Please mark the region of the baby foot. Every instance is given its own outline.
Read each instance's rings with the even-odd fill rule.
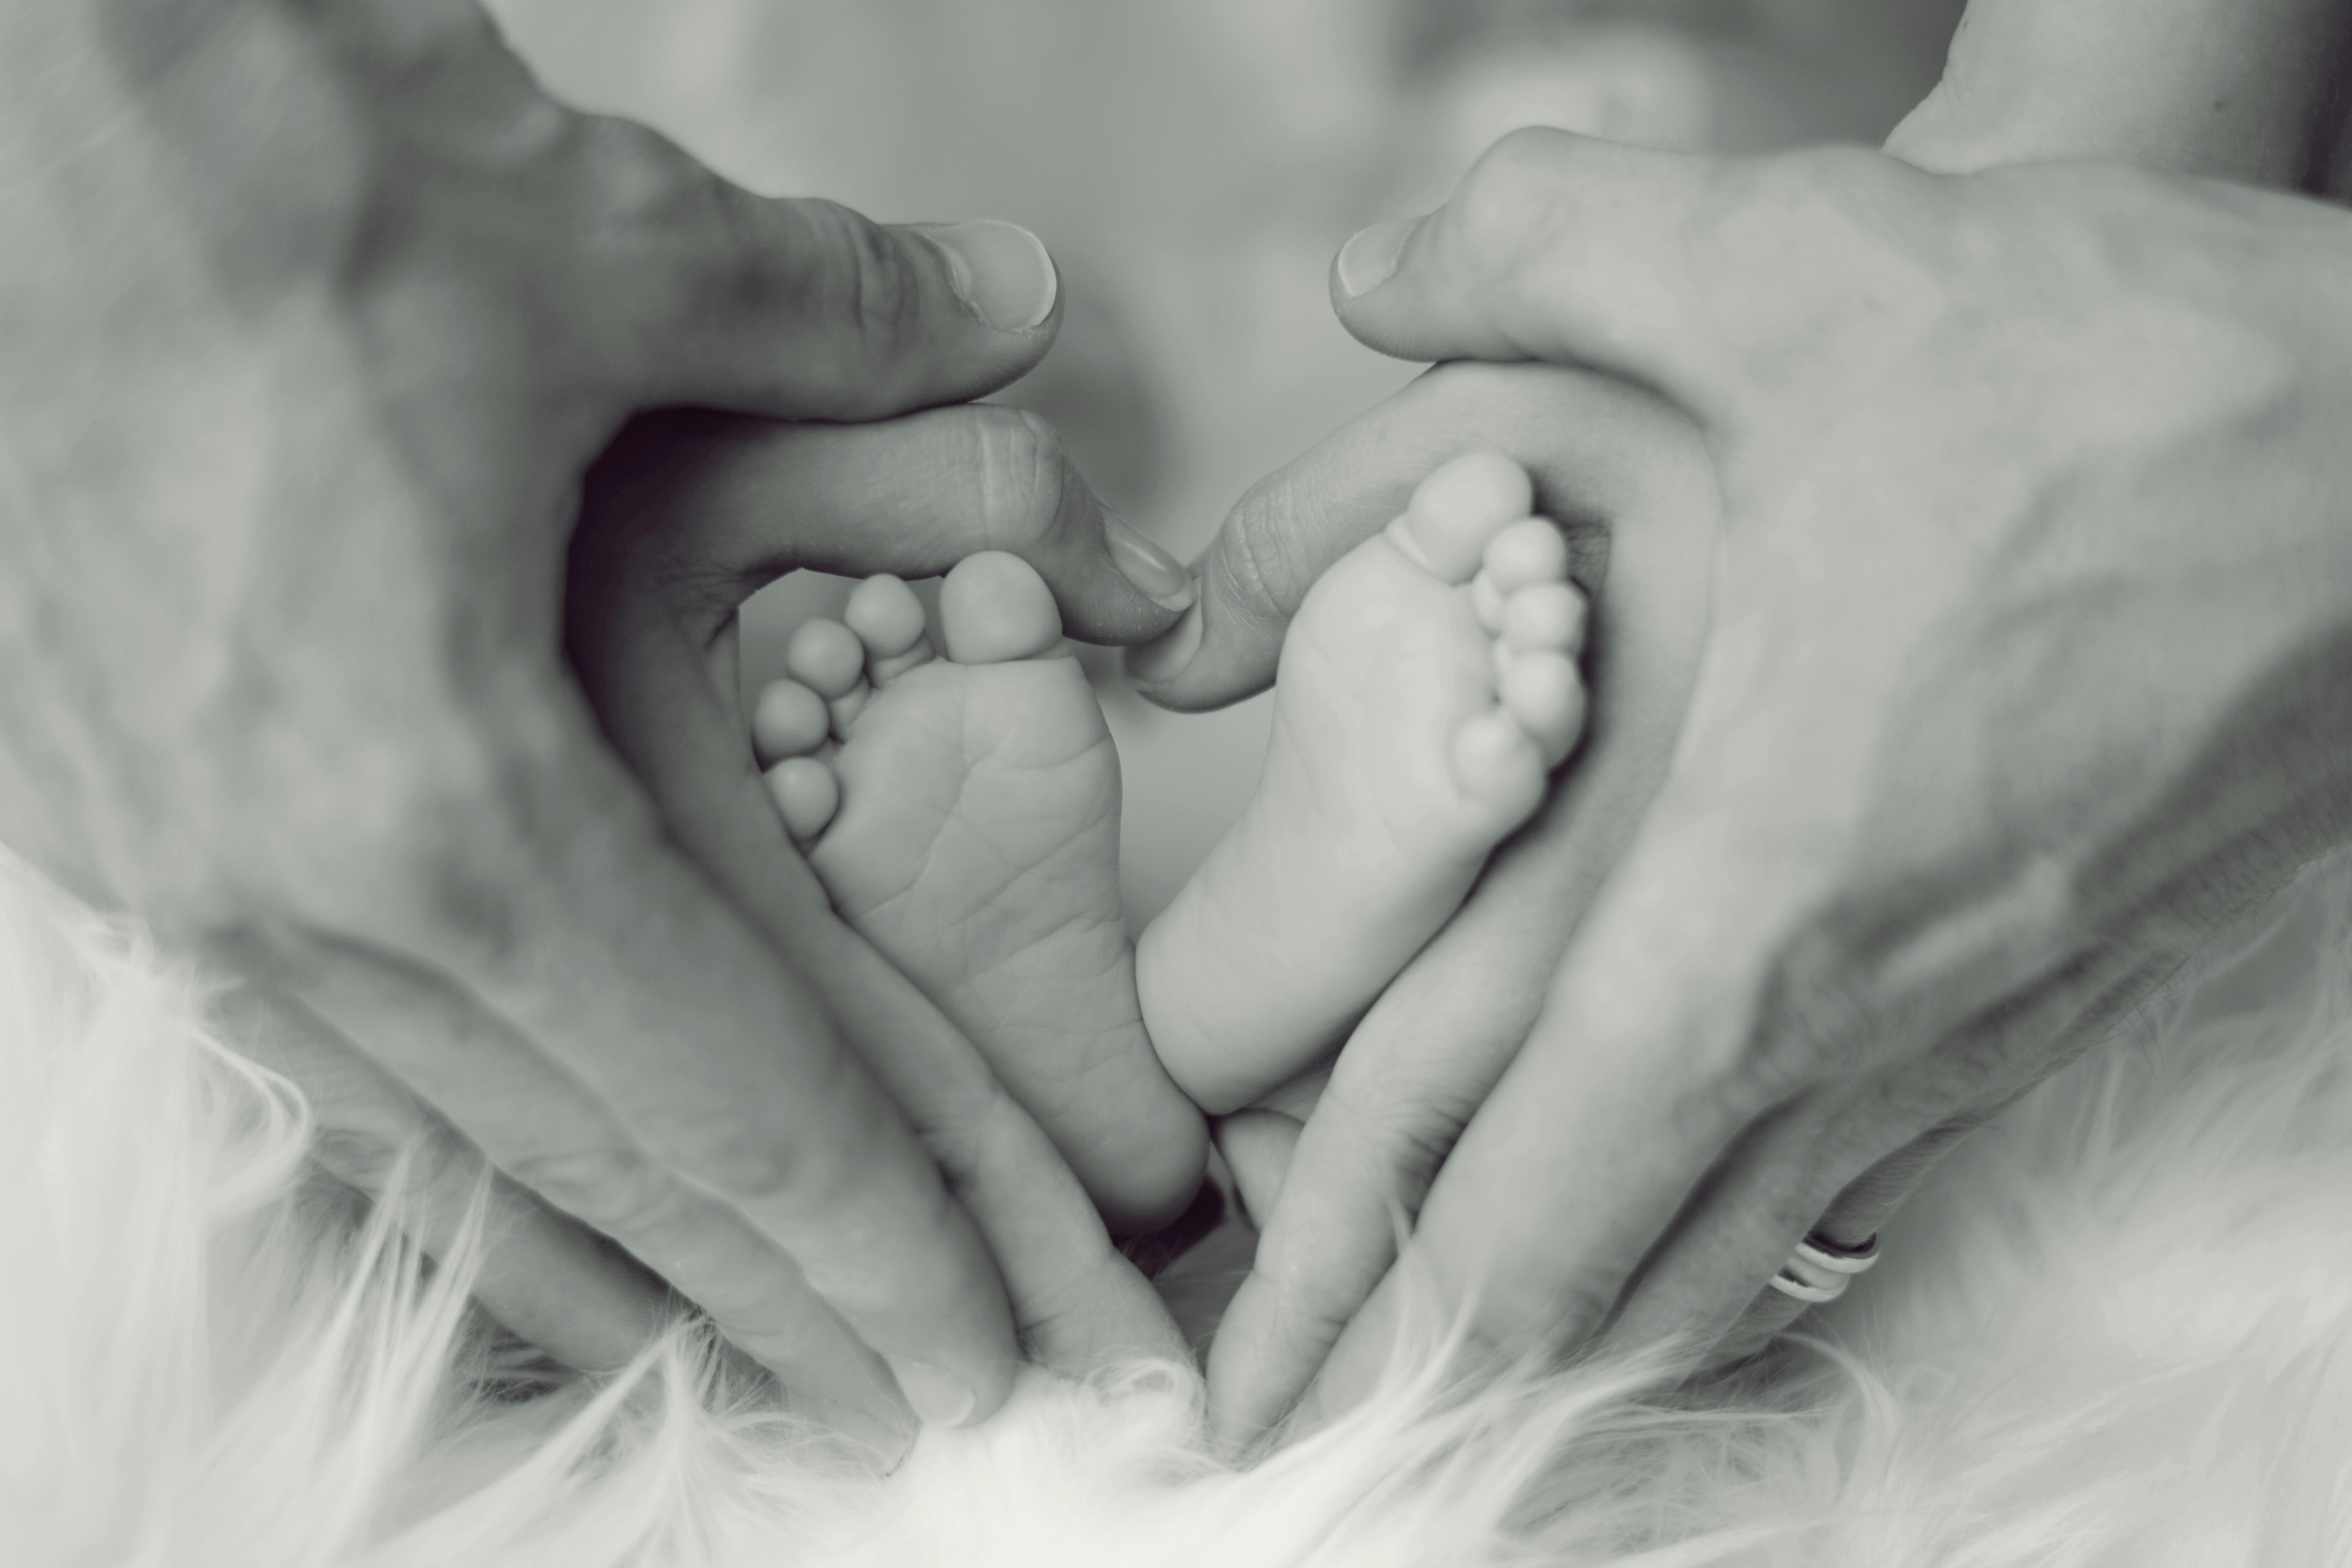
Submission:
[[[1313,587],[1290,626],[1280,658],[1273,731],[1259,790],[1242,817],[1139,942],[1138,980],[1152,1039],[1177,1084],[1213,1113],[1246,1106],[1319,1058],[1458,907],[1495,845],[1530,816],[1581,731],[1586,698],[1577,663],[1585,632],[1585,600],[1567,580],[1567,545],[1554,523],[1528,516],[1532,487],[1517,464],[1479,454],[1451,461],[1422,483],[1404,515],[1333,565]]]
[[[1114,743],[1079,665],[1062,644],[1059,614],[1043,580],[1020,558],[992,552],[963,561],[944,580],[940,605],[946,659],[935,658],[919,600],[895,576],[868,578],[851,595],[843,620],[804,623],[786,652],[791,679],[770,685],[755,704],[752,739],[780,813],[843,917],[973,1039],[1012,1093],[1048,1131],[1116,1230],[1149,1230],[1176,1216],[1195,1194],[1206,1158],[1202,1120],[1161,1069],[1142,1026],[1117,882],[1120,781]]]

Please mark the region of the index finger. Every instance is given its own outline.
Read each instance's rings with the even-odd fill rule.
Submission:
[[[1571,569],[1589,589],[1596,585],[1606,542],[1597,521],[1611,517],[1629,494],[1677,472],[1703,468],[1706,457],[1688,424],[1648,393],[1606,377],[1549,365],[1439,365],[1252,489],[1236,505],[1196,570],[1201,599],[1172,629],[1130,654],[1127,669],[1145,696],[1162,706],[1187,711],[1223,707],[1270,685],[1289,620],[1323,569],[1397,516],[1415,485],[1445,460],[1469,451],[1495,451],[1517,460],[1537,480],[1540,499],[1580,546]]]
[[[1096,642],[1133,643],[1163,629],[1194,597],[1184,570],[1105,505],[1066,456],[1052,426],[1035,414],[992,405],[964,405],[866,425],[793,424],[696,410],[668,410],[635,419],[590,469],[573,553],[575,592],[589,563],[609,583],[600,599],[644,592],[629,574],[656,569],[708,584],[700,605],[714,632],[758,586],[795,566],[854,576],[887,572],[911,578],[941,574],[970,554],[1002,549],[1023,556],[1047,580],[1070,635]]]
[[[1488,1347],[1561,1349],[1586,1340],[1605,1322],[1651,1248],[1737,1138],[1790,1093],[1803,1068],[1769,1062],[1751,1049],[1756,1024],[1772,1003],[1767,982],[1811,882],[1783,863],[1803,845],[1676,802],[1674,783],[1577,934],[1528,1041],[1465,1131],[1432,1186],[1414,1237],[1381,1294],[1392,1315],[1404,1279],[1435,1280],[1447,1302],[1465,1303],[1473,1340]],[[1377,1358],[1383,1301],[1378,1298],[1336,1351],[1321,1393],[1326,1409],[1355,1394]]]

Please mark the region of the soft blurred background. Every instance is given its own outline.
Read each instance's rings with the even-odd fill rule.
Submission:
[[[1487,142],[1519,124],[1547,124],[1658,147],[1754,150],[1819,141],[1877,142],[1936,80],[1959,0],[494,0],[512,40],[562,96],[654,123],[732,178],[764,193],[830,195],[887,220],[1008,217],[1039,233],[1064,268],[1067,324],[1047,364],[1003,397],[1050,416],[1102,495],[1183,560],[1198,552],[1247,485],[1400,385],[1415,371],[1354,345],[1329,314],[1325,279],[1331,254],[1357,226],[1433,206]],[[1141,921],[1163,905],[1245,800],[1263,754],[1266,698],[1203,718],[1161,714],[1118,686],[1115,658],[1089,657],[1126,767],[1125,865],[1130,917]],[[758,596],[745,613],[747,680],[774,675],[792,625],[836,605],[846,584],[802,573]]]

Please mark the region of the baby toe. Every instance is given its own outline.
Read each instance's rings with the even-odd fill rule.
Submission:
[[[1520,589],[1506,597],[1502,615],[1501,641],[1515,654],[1543,652],[1561,654],[1572,658],[1582,651],[1588,609],[1583,595],[1565,582],[1549,582]]]
[[[1024,560],[1003,552],[987,552],[967,558],[950,572],[942,584],[940,599],[941,630],[949,658],[960,664],[987,664],[1034,658],[1050,652],[1061,640],[1060,611],[1042,577]]]
[[[1506,595],[1541,583],[1564,581],[1568,574],[1569,558],[1565,537],[1554,523],[1544,518],[1523,517],[1493,535],[1484,547],[1482,575],[1490,579],[1495,588]]]
[[[879,574],[861,582],[849,596],[843,619],[866,647],[867,677],[879,687],[933,657],[922,605],[911,587],[896,575]]]
[[[831,702],[846,697],[862,683],[866,661],[866,647],[850,627],[832,619],[817,618],[804,622],[794,632],[787,646],[785,663],[790,676]]]
[[[1549,771],[1534,741],[1512,718],[1500,711],[1478,715],[1466,722],[1454,737],[1450,760],[1455,783],[1465,796],[1486,809],[1499,821],[1515,824],[1532,813],[1542,798]]]
[[[1565,760],[1581,733],[1586,704],[1585,687],[1575,666],[1569,658],[1558,653],[1543,652],[1522,656],[1514,661],[1499,683],[1499,696],[1505,712],[1533,742],[1548,772]]]
[[[828,703],[832,735],[838,740],[846,742],[853,727],[872,697],[874,689],[862,677],[848,692]]]
[[[755,756],[763,770],[786,758],[808,755],[822,747],[830,732],[831,716],[824,697],[796,680],[772,681],[761,690],[754,704],[751,727]]]
[[[813,757],[797,756],[785,759],[768,770],[764,780],[790,836],[797,843],[805,843],[820,835],[836,814],[840,802],[839,783],[832,768]]]
[[[1510,459],[1493,453],[1475,453],[1457,458],[1437,468],[1417,488],[1403,515],[1389,525],[1389,536],[1403,553],[1444,582],[1458,584],[1471,581],[1489,541],[1515,520],[1526,517],[1532,504],[1532,484],[1522,467]]]
[[[1491,572],[1482,567],[1469,584],[1468,595],[1473,613],[1481,627],[1490,636],[1498,636],[1503,628],[1503,618],[1507,595],[1496,583]]]

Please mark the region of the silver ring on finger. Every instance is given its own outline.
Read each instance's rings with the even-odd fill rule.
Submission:
[[[1800,1301],[1815,1304],[1834,1300],[1844,1293],[1854,1278],[1874,1265],[1879,1258],[1876,1234],[1849,1247],[1817,1229],[1802,1239],[1769,1281],[1772,1288]]]

